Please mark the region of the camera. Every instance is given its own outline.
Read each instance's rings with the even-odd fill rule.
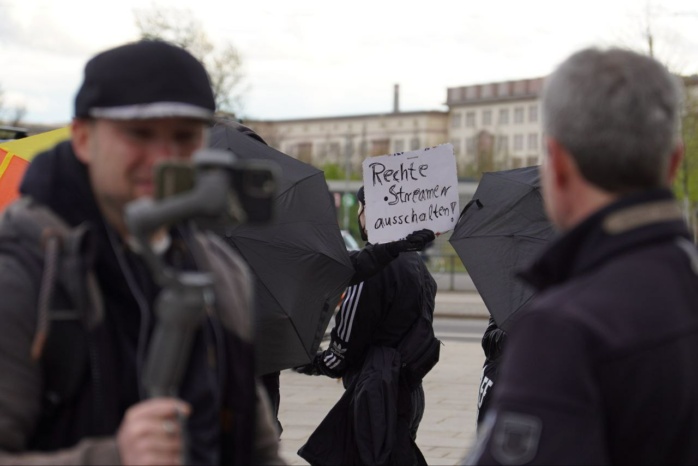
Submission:
[[[209,176],[214,172],[225,174],[224,181],[227,185],[226,206],[219,215],[210,212],[209,205],[202,205],[201,215],[197,215],[196,221],[203,227],[217,229],[239,223],[267,223],[273,216],[273,203],[276,192],[276,180],[278,176],[278,167],[274,162],[263,160],[242,160],[233,153],[226,150],[208,148],[196,152],[190,161],[172,160],[162,162],[155,166],[155,200],[161,202],[170,199],[186,197],[193,193],[199,184],[216,182]]]

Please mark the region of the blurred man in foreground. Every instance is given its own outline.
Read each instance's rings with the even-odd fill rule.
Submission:
[[[155,195],[154,166],[164,160],[189,160],[195,151],[205,146],[215,103],[206,71],[193,56],[181,48],[157,41],[138,41],[100,53],[87,63],[81,88],[76,97],[71,139],[36,157],[21,184],[22,199],[8,208],[0,223],[0,374],[0,464],[37,464],[279,464],[278,441],[265,396],[258,392],[254,381],[249,272],[234,253],[217,238],[184,225],[163,229],[152,238],[152,249],[168,266],[178,270],[205,270],[213,276],[215,292],[202,325],[197,330],[179,391],[171,396],[150,398],[143,377],[144,361],[158,321],[153,311],[162,287],[144,260],[143,250],[127,227],[124,210],[131,201]]]
[[[480,436],[466,463],[475,464],[698,464],[698,306],[698,256],[670,188],[684,152],[679,137],[682,95],[677,79],[655,60],[629,51],[588,49],[571,55],[546,81],[542,102],[547,151],[541,170],[545,207],[552,222],[564,234],[545,251],[524,277],[540,291],[511,328],[493,404],[481,428]]]

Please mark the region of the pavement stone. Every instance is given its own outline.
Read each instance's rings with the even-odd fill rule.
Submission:
[[[440,291],[437,292],[435,299],[435,315],[444,317],[485,318],[489,318],[489,312],[481,296],[475,291]]]
[[[464,457],[475,439],[477,390],[484,356],[479,342],[447,340],[442,348],[440,361],[424,380],[426,407],[416,441],[429,465],[455,465]],[[288,463],[294,465],[308,464],[296,453],[343,393],[342,383],[323,376],[308,376],[287,370],[281,372],[281,400],[279,418],[284,428],[281,438],[281,453]],[[453,295],[446,300],[452,300]]]

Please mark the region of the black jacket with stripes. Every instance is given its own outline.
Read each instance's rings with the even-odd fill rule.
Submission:
[[[323,352],[320,369],[327,375],[333,377],[341,377],[349,367],[361,366],[370,345],[385,346],[395,348],[421,313],[423,306],[429,306],[433,314],[436,283],[424,264],[420,255],[415,252],[402,253],[380,272],[349,287],[346,292],[339,311],[335,317],[335,326],[331,333],[331,342],[329,348]]]

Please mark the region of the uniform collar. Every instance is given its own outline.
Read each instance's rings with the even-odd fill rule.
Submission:
[[[519,275],[538,290],[563,282],[574,276],[585,273],[627,250],[633,249],[647,243],[678,237],[691,238],[673,194],[668,189],[656,189],[626,196],[596,212],[552,243],[534,263],[529,269]]]

